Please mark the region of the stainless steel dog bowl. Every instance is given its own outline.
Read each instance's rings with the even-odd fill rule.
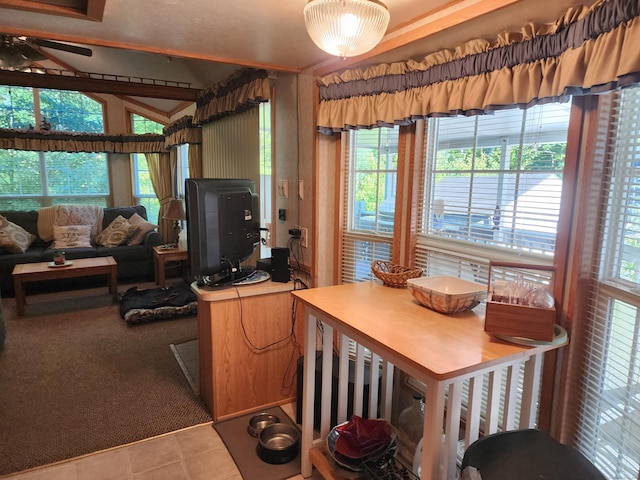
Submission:
[[[259,442],[257,448],[258,455],[264,462],[272,464],[282,464],[290,462],[297,456],[299,449],[299,431],[295,426],[282,423],[275,423],[264,428],[259,435]]]
[[[266,427],[273,424],[280,422],[280,418],[275,415],[267,413],[259,413],[251,418],[249,422],[248,428],[248,432],[254,437],[258,437],[261,431]]]

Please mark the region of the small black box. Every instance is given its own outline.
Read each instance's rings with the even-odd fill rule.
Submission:
[[[290,271],[289,248],[283,247],[275,247],[271,249],[272,258],[271,256],[271,275],[272,281],[286,283],[290,281]]]

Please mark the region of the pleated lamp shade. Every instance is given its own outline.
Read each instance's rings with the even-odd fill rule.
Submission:
[[[360,55],[372,49],[380,42],[386,31],[390,16],[386,6],[377,0],[311,0],[305,5],[304,14],[306,28],[311,38],[317,46],[328,53],[345,58]]]

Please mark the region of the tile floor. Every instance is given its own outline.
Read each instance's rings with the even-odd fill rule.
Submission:
[[[157,437],[58,463],[6,476],[0,478],[14,480],[243,480],[231,456],[210,423],[207,423]],[[294,414],[294,404],[281,406],[290,417]],[[302,476],[298,475],[289,480],[303,480]]]

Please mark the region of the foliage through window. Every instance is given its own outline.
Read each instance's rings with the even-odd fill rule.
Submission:
[[[425,269],[427,275],[451,275],[486,284],[489,258],[531,263],[552,264],[562,189],[564,163],[570,108],[570,104],[544,104],[524,110],[512,109],[495,112],[491,115],[429,119],[425,144],[424,192],[420,207],[420,227],[416,247],[417,264]]]
[[[260,185],[259,189],[260,193],[260,225],[265,226],[268,224],[273,225],[272,212],[272,200],[271,196],[272,188],[272,140],[271,117],[271,102],[260,102],[259,107],[260,155]],[[266,244],[260,244],[260,254],[261,258],[270,256],[270,251]]]
[[[147,161],[144,154],[134,153],[132,157],[133,194],[135,203],[144,205],[147,211],[147,215],[150,220],[154,222],[158,221],[160,205],[152,185]],[[132,133],[137,134],[144,134],[149,133],[162,134],[164,125],[132,112],[131,117]]]
[[[106,206],[110,195],[110,188],[106,153],[37,152],[3,149],[0,153],[0,210],[19,210],[36,209],[50,205],[64,203],[86,203]],[[103,111],[100,103],[79,92],[67,91],[63,92],[37,88],[0,86],[0,127],[23,130],[50,130],[72,132],[103,132]]]
[[[371,261],[376,260],[390,260],[395,218],[395,199],[397,183],[398,153],[398,127],[351,131],[347,134],[349,139],[345,167],[345,184],[342,235],[342,283],[349,283],[371,279]]]

